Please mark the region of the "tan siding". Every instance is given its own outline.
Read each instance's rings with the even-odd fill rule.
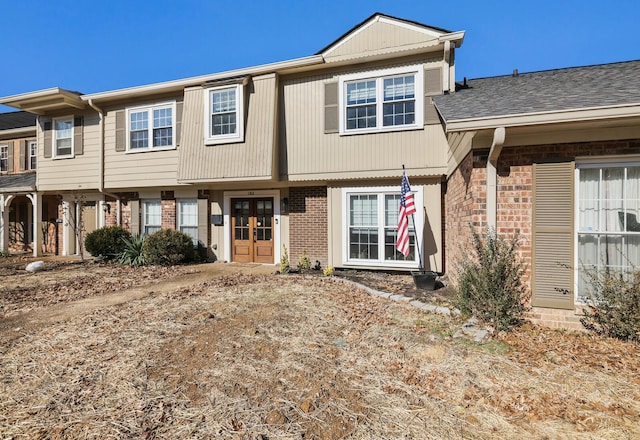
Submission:
[[[397,50],[403,46],[431,41],[438,37],[430,35],[421,32],[387,23],[377,22],[352,37],[328,54],[327,59],[329,62],[334,58],[360,57],[365,53],[393,49]]]
[[[533,239],[532,289],[533,293],[532,306],[573,309],[573,205],[574,183],[574,162],[534,164]]]
[[[162,151],[152,151],[136,153],[127,153],[123,151],[116,151],[116,138],[118,134],[116,130],[116,114],[123,109],[119,108],[108,111],[105,116],[105,150],[104,185],[107,190],[113,190],[129,188],[139,188],[163,186],[177,186],[177,165],[179,153],[177,149]]]
[[[330,179],[391,177],[397,174],[404,164],[417,175],[442,174],[446,171],[448,144],[441,125],[430,125],[418,130],[342,136],[336,133],[325,135],[324,116],[324,88],[326,83],[336,79],[340,76],[329,74],[283,81],[283,101],[280,113],[280,126],[287,128],[281,129],[280,140],[280,167],[281,177],[288,175],[289,181],[299,181],[319,179]]]
[[[38,129],[38,146],[37,183],[38,189],[44,191],[97,189],[99,185],[99,142],[100,138],[99,119],[98,114],[84,114],[82,138],[83,142],[83,154],[69,159],[62,159],[44,158],[44,136],[41,125]]]
[[[260,77],[254,77],[251,83],[245,87],[245,122],[245,142],[204,146],[204,102],[203,89],[198,88],[188,89],[185,94],[182,135],[178,176],[182,181],[213,181],[223,179],[237,180],[252,179],[272,179],[274,172],[277,79],[274,74]]]

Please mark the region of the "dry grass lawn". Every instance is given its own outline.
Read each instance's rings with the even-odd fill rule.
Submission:
[[[640,353],[639,346],[577,334],[527,327],[484,344],[451,338],[460,322],[373,296],[332,279],[219,272],[220,264],[195,266],[172,272],[162,269],[127,270],[126,277],[109,266],[60,263],[56,270],[32,275],[5,270],[0,282],[0,293],[4,314],[0,314],[0,439],[82,439],[107,438],[184,439],[338,439],[521,438],[544,439],[583,438],[640,439]],[[50,308],[66,309],[65,315],[51,315]],[[118,303],[106,301],[112,295],[124,295]],[[92,296],[105,302],[82,303]],[[110,279],[109,287],[100,288],[102,279]],[[126,291],[137,292],[127,299]]]

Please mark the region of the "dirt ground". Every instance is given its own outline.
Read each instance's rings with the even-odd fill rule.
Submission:
[[[48,259],[47,271],[29,275],[22,270],[29,259],[0,258],[0,439],[142,438],[147,439],[327,439],[532,438],[536,439],[589,438],[631,439],[640,437],[640,348],[626,343],[530,326],[481,344],[451,337],[461,322],[377,297],[332,278],[273,274],[275,267],[216,263],[175,268],[131,268]],[[411,293],[411,285],[382,275],[369,283]]]

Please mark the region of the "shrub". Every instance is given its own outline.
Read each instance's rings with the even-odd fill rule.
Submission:
[[[525,304],[527,300],[527,289],[522,283],[522,278],[525,272],[524,264],[517,258],[516,251],[518,244],[517,236],[509,240],[500,236],[493,230],[488,230],[484,237],[473,231],[473,248],[474,252],[466,256],[461,263],[461,272],[456,302],[457,307],[464,313],[473,315],[481,321],[491,325],[496,331],[507,330],[522,323],[522,318],[526,309]]]
[[[127,238],[123,238],[125,246],[123,251],[117,256],[117,261],[122,264],[132,266],[141,266],[145,264],[145,261],[143,251],[144,236],[137,234]]]
[[[335,270],[333,266],[332,265],[328,265],[323,271],[324,276],[332,276],[335,274]]]
[[[594,268],[583,271],[584,276],[590,283],[589,293],[584,299],[588,307],[583,310],[583,316],[580,321],[586,329],[597,334],[634,342],[640,342],[640,270],[634,267],[629,271],[625,273],[604,269],[599,270]]]
[[[304,272],[309,271],[311,268],[311,261],[306,252],[306,250],[302,250],[304,251],[300,257],[298,265],[298,269],[301,273]]]
[[[176,230],[162,229],[145,238],[142,247],[144,260],[147,264],[156,265],[172,265],[192,261],[194,258],[195,252],[192,238],[186,234]]]
[[[289,273],[290,271],[290,266],[288,252],[286,246],[287,245],[283,245],[283,253],[280,260],[280,265],[279,269],[281,274]]]
[[[87,234],[85,238],[85,248],[93,257],[101,256],[107,259],[111,259],[115,258],[124,250],[125,246],[123,239],[131,239],[131,234],[120,226],[107,226],[95,230]]]

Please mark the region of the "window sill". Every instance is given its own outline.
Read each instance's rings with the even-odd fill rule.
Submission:
[[[167,151],[176,150],[178,146],[170,146],[166,147],[146,148],[128,150],[125,151],[125,154],[131,154],[146,153],[163,151]]]
[[[419,263],[416,261],[399,261],[391,260],[383,262],[376,260],[377,261],[367,260],[348,260],[343,262],[344,267],[369,267],[392,268],[415,269],[419,269]]]
[[[54,160],[58,160],[71,159],[75,158],[75,155],[68,155],[64,156],[55,156],[50,159]]]
[[[240,143],[244,142],[244,137],[242,136],[233,136],[235,137],[231,137],[211,138],[205,139],[205,144],[206,146],[226,144]]]
[[[345,130],[339,132],[339,136],[346,136],[366,134],[377,134],[391,132],[410,131],[423,130],[425,125],[407,125],[405,126],[398,126],[381,128],[369,129]]]

